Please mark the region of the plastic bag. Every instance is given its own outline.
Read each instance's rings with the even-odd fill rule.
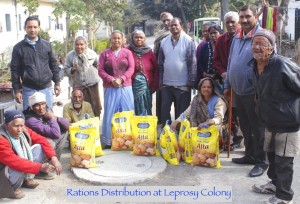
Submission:
[[[167,122],[160,135],[160,147],[162,156],[166,161],[172,165],[178,165],[180,161],[180,155],[177,140],[175,132],[173,132]]]
[[[115,113],[112,119],[112,134],[111,132],[112,138],[112,150],[132,150],[133,146],[132,131],[131,133],[130,118],[134,115],[134,111],[122,111],[124,112],[119,112]]]
[[[83,127],[83,126],[90,127],[94,127],[96,128],[95,137],[95,143],[96,147],[95,152],[95,156],[100,156],[104,155],[104,153],[102,149],[100,135],[100,122],[99,117],[93,117],[95,118],[90,118],[83,120],[81,120],[73,124],[72,126],[76,126]]]
[[[71,153],[71,166],[75,167],[90,168],[95,167],[97,166],[95,160],[95,138],[96,128],[94,127],[82,126],[78,125],[80,126],[70,126],[69,129],[70,133]]]
[[[179,138],[178,142],[179,150],[181,157],[186,163],[192,163],[192,143],[190,129],[190,123],[183,114],[181,117],[183,120],[181,123],[179,134]]]
[[[132,116],[131,119],[131,126],[133,138],[133,154],[136,155],[141,155],[148,156],[159,155],[159,153],[157,150],[157,120],[158,120],[156,116]]]
[[[195,127],[191,128],[192,139],[193,155],[193,159],[192,164],[195,165],[204,166],[208,167],[221,168],[221,166],[219,156],[219,132],[218,128],[214,125],[212,125],[208,127],[210,128],[203,128],[199,130]]]

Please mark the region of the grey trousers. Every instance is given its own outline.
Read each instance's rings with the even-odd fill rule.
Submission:
[[[19,188],[22,186],[23,182],[28,174],[22,172],[16,171],[6,166],[5,169],[6,175],[10,183],[14,190],[15,189]],[[30,147],[33,155],[33,161],[39,163],[43,163],[44,160],[45,162],[46,157],[44,153],[40,144],[36,144]],[[33,174],[32,179],[34,176]]]

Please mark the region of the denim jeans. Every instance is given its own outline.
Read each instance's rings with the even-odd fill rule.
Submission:
[[[29,95],[30,97],[33,93],[38,92],[44,93],[46,97],[46,102],[49,109],[52,109],[53,105],[53,88],[51,87],[40,90],[36,90],[31,88],[25,87],[24,84],[22,88],[23,106],[23,110],[26,110],[29,106]]]

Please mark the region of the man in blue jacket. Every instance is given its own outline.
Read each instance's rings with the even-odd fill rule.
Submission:
[[[227,77],[224,83],[224,95],[228,97],[230,85],[235,94],[236,106],[241,129],[244,137],[245,149],[245,156],[241,158],[233,158],[232,161],[238,164],[255,164],[254,168],[250,171],[249,176],[253,177],[257,176],[261,176],[268,167],[266,163],[266,156],[263,149],[264,139],[264,128],[259,121],[257,116],[255,113],[255,103],[254,99],[255,95],[255,90],[253,84],[253,67],[247,63],[253,58],[251,46],[251,42],[254,35],[260,28],[257,22],[256,7],[245,5],[239,10],[239,22],[241,25],[242,29],[234,38],[231,46],[227,69]]]
[[[284,204],[292,203],[294,193],[291,188],[293,177],[293,165],[294,157],[300,154],[300,67],[289,59],[274,53],[275,40],[275,36],[273,32],[268,30],[262,29],[255,34],[253,38],[252,45],[253,56],[255,60],[251,62],[254,66],[254,84],[256,88],[256,95],[257,111],[259,116],[266,127],[264,149],[267,153],[268,158],[270,165],[267,173],[271,181],[264,185],[255,185],[251,188],[257,193],[270,194],[275,194],[265,203]]]
[[[11,72],[12,84],[16,102],[21,103],[23,102],[23,108],[25,111],[28,107],[28,99],[30,95],[37,91],[44,93],[46,95],[47,105],[51,110],[53,104],[53,94],[52,81],[55,83],[54,88],[55,95],[57,96],[61,93],[60,83],[60,79],[59,75],[60,69],[57,64],[54,56],[52,50],[51,46],[49,42],[43,39],[38,35],[40,30],[40,22],[37,16],[29,16],[25,22],[25,30],[27,34],[23,40],[14,46],[12,55],[11,68]]]

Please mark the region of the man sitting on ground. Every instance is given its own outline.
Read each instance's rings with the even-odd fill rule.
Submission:
[[[85,119],[95,117],[90,103],[84,101],[83,92],[79,89],[74,89],[72,92],[71,102],[66,104],[64,107],[63,112],[63,117],[69,121],[70,123],[74,123],[83,119]]]
[[[56,117],[51,110],[47,108],[46,103],[46,98],[44,94],[40,92],[36,92],[29,97],[29,108],[23,112],[25,113],[26,120],[25,124],[30,128],[39,134],[47,138],[47,139],[55,150],[57,156],[59,160],[65,143],[68,136],[68,130],[70,125],[69,121],[61,117]]]
[[[47,140],[24,125],[25,123],[25,118],[22,112],[16,110],[6,111],[4,115],[5,117],[5,123],[0,126],[0,198],[7,198],[20,199],[26,195],[18,188],[22,187],[34,189],[40,184],[33,180],[35,174],[42,172],[47,175],[54,171],[59,175],[62,170],[61,164],[56,156],[55,152]],[[50,163],[42,163],[47,159],[49,159]]]

